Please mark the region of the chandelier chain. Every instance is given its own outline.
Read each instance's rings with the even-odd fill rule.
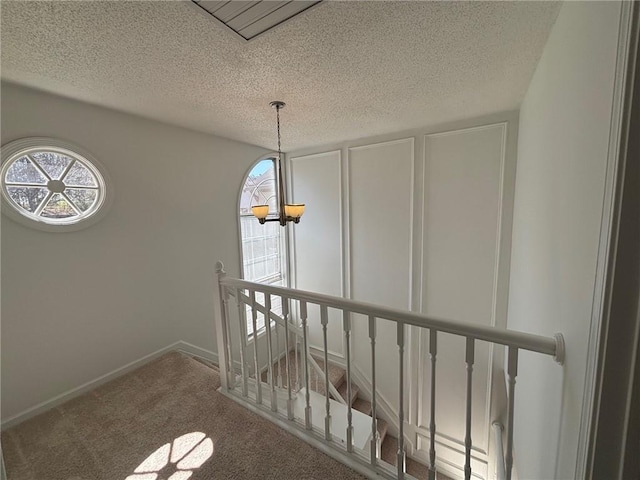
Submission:
[[[280,123],[280,113],[279,115],[280,107],[278,106],[276,107],[277,117],[277,128],[278,148],[278,157],[280,161],[281,159],[281,144]]]

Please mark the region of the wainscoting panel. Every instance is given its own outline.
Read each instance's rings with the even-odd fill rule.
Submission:
[[[413,211],[414,139],[410,138],[349,149],[349,172],[351,283],[352,298],[358,300],[407,310],[411,308],[411,264]],[[377,361],[378,391],[394,408],[398,408],[398,350],[396,342],[396,327],[392,322],[378,320]],[[367,319],[356,315],[353,322],[355,363],[370,377],[370,349]]]
[[[295,288],[336,296],[343,296],[342,249],[341,155],[339,150],[313,155],[290,158],[292,194],[293,201],[306,203],[305,213],[300,223],[293,228],[293,248],[295,256],[294,269]],[[340,359],[343,355],[343,338],[340,314],[329,310],[328,349],[331,355]],[[322,349],[323,340],[319,308],[313,307],[308,310],[310,347]]]
[[[499,259],[502,197],[505,155],[506,123],[491,125],[425,136],[424,203],[424,218],[421,311],[430,316],[487,325],[496,325],[497,264]],[[436,435],[448,439],[438,455],[451,461],[458,455],[457,451],[464,452],[466,387],[465,338],[442,334],[438,338],[436,405]],[[484,342],[476,342],[472,402],[472,438],[476,460],[484,464],[485,476],[490,434],[490,393],[493,348]],[[413,399],[417,405],[417,430],[428,436],[431,382],[428,332],[422,331],[419,338],[419,353],[411,358],[417,359],[418,385]],[[416,445],[420,455],[428,452],[428,442],[421,441]]]

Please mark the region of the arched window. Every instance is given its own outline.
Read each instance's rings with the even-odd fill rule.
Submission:
[[[251,210],[252,206],[269,204],[269,212],[278,212],[277,192],[278,188],[277,181],[276,163],[274,158],[266,158],[257,162],[246,177],[241,191],[239,212],[240,222],[242,266],[242,275],[245,280],[275,285],[284,285],[286,268],[286,252],[285,237],[286,229],[281,227],[278,222],[268,222],[261,225],[253,215]],[[281,312],[280,298],[273,296],[272,301],[272,309],[276,312]],[[250,336],[253,332],[252,318],[248,309],[247,322],[247,330]],[[257,326],[259,331],[264,328],[264,315],[259,312]],[[257,298],[258,302],[263,303],[263,298]]]

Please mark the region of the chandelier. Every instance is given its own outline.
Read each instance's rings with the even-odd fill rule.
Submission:
[[[299,223],[300,219],[304,212],[305,204],[287,204],[285,198],[283,178],[281,163],[282,152],[281,151],[280,118],[280,111],[286,104],[281,101],[271,101],[270,106],[276,109],[277,125],[278,151],[276,166],[278,174],[278,202],[279,208],[278,217],[267,218],[269,211],[269,205],[257,205],[252,207],[252,213],[258,220],[260,224],[271,221],[278,221],[282,227],[289,222]]]

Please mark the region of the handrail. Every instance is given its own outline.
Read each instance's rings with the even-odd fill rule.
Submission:
[[[418,327],[435,329],[441,332],[464,336],[540,353],[552,356],[557,363],[564,364],[564,342],[561,334],[556,334],[552,337],[548,337],[493,327],[478,325],[470,323],[436,318],[417,313],[376,305],[360,301],[289,288],[262,284],[224,276],[219,280],[222,286],[240,289],[251,289],[265,293],[283,296],[287,298],[319,304],[324,304],[331,307],[378,318],[382,318]]]
[[[348,454],[349,461],[358,459],[365,440],[371,445],[367,464],[384,477],[402,480],[410,476],[406,475],[404,426],[405,422],[405,327],[409,325],[428,330],[428,349],[430,369],[429,447],[428,479],[436,480],[438,465],[436,454],[436,372],[439,332],[465,337],[466,393],[464,453],[464,479],[472,479],[472,422],[475,351],[477,340],[505,346],[505,369],[507,386],[506,439],[506,453],[498,448],[498,472],[504,475],[504,480],[512,480],[515,394],[520,349],[552,356],[560,364],[564,362],[565,348],[562,333],[548,337],[494,327],[432,317],[417,313],[318,293],[247,281],[226,276],[221,262],[216,265],[217,282],[214,291],[216,307],[215,324],[220,357],[221,390],[249,405],[261,405],[261,384],[250,396],[247,387],[251,375],[247,366],[245,305],[251,309],[251,318],[255,332],[258,311],[284,329],[285,373],[287,379],[286,392],[286,418],[293,426],[304,410],[304,430],[310,435],[319,437],[319,431],[314,431],[312,410],[308,369],[321,370],[309,352],[307,303],[320,306],[319,322],[322,326],[324,360],[328,367],[327,340],[328,308],[341,310],[346,360],[347,390],[346,429],[336,433],[343,444],[342,450],[334,443],[331,408],[329,394],[336,396],[335,388],[324,371],[326,401],[325,408],[324,445],[332,444]],[[371,341],[372,397],[372,408],[375,409],[375,359],[376,318],[395,322],[397,327],[396,339],[398,350],[398,436],[396,460],[397,471],[390,477],[385,472],[386,466],[380,463],[375,410],[372,411],[370,438],[358,437],[358,451],[354,450],[354,434],[363,431],[361,423],[356,432],[351,403],[351,368],[352,314],[360,314],[369,318],[369,336]],[[241,372],[241,383],[237,383],[233,364],[228,305],[230,296],[234,296],[238,309],[239,332]],[[291,388],[292,368],[289,357],[293,350],[290,334],[295,335],[296,381],[299,382],[298,337],[303,337],[305,398],[294,396]],[[269,387],[271,391],[271,415],[277,414],[285,399],[275,394],[284,392],[279,365],[277,388],[273,371],[269,371]],[[253,349],[255,372],[251,381],[260,382],[259,371],[259,337],[255,335]],[[267,362],[271,366],[273,355],[270,322],[266,320]],[[271,295],[282,298],[282,316],[275,314],[271,309]],[[297,302],[302,326],[292,324],[290,312]],[[257,292],[264,294],[264,306],[255,300]],[[280,355],[281,349],[276,328],[276,355]]]

